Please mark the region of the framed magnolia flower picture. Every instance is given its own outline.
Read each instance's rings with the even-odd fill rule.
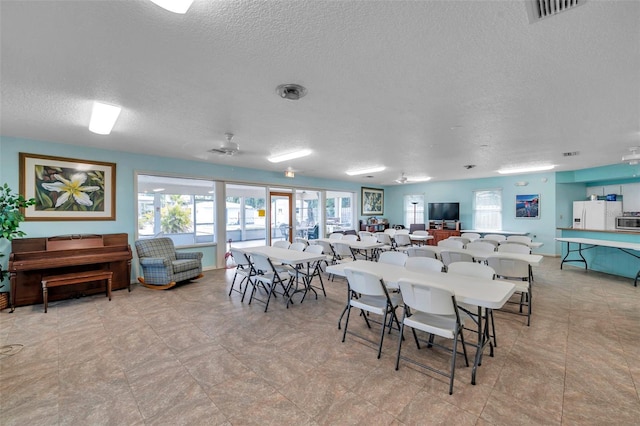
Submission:
[[[25,221],[67,221],[90,220],[115,220],[115,186],[116,164],[112,163],[82,160],[76,159],[20,153],[20,192],[26,199],[35,198],[35,205],[27,207],[24,212]]]

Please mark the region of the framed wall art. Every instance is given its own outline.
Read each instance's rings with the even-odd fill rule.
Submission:
[[[20,153],[19,157],[20,165],[20,192],[27,199],[32,198],[36,199],[36,204],[25,209],[24,214],[26,221],[67,221],[90,220],[115,220],[115,192],[116,164],[104,162]]]
[[[361,189],[361,207],[362,215],[384,215],[384,189],[367,188],[363,187]]]
[[[516,218],[521,219],[540,219],[540,194],[524,194],[522,195],[516,195]]]

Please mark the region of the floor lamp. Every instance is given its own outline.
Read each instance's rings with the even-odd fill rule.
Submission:
[[[415,225],[416,221],[416,207],[418,203],[418,202],[413,201],[415,202],[412,202],[414,211],[414,218],[413,222]]]

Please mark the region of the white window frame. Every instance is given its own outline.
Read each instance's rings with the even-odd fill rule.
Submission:
[[[488,189],[473,190],[473,228],[476,229],[500,231],[502,228],[503,192],[502,188],[492,188]],[[498,202],[494,205],[484,202],[492,197],[497,198]]]

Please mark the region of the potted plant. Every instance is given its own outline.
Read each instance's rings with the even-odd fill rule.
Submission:
[[[0,189],[0,257],[5,257],[5,252],[10,249],[10,241],[14,238],[26,235],[24,232],[19,230],[20,223],[24,221],[24,217],[22,209],[35,204],[36,200],[32,198],[27,200],[22,195],[13,193],[13,192],[6,182]],[[4,260],[0,258],[0,290],[6,285],[2,284],[9,273],[3,266]]]

